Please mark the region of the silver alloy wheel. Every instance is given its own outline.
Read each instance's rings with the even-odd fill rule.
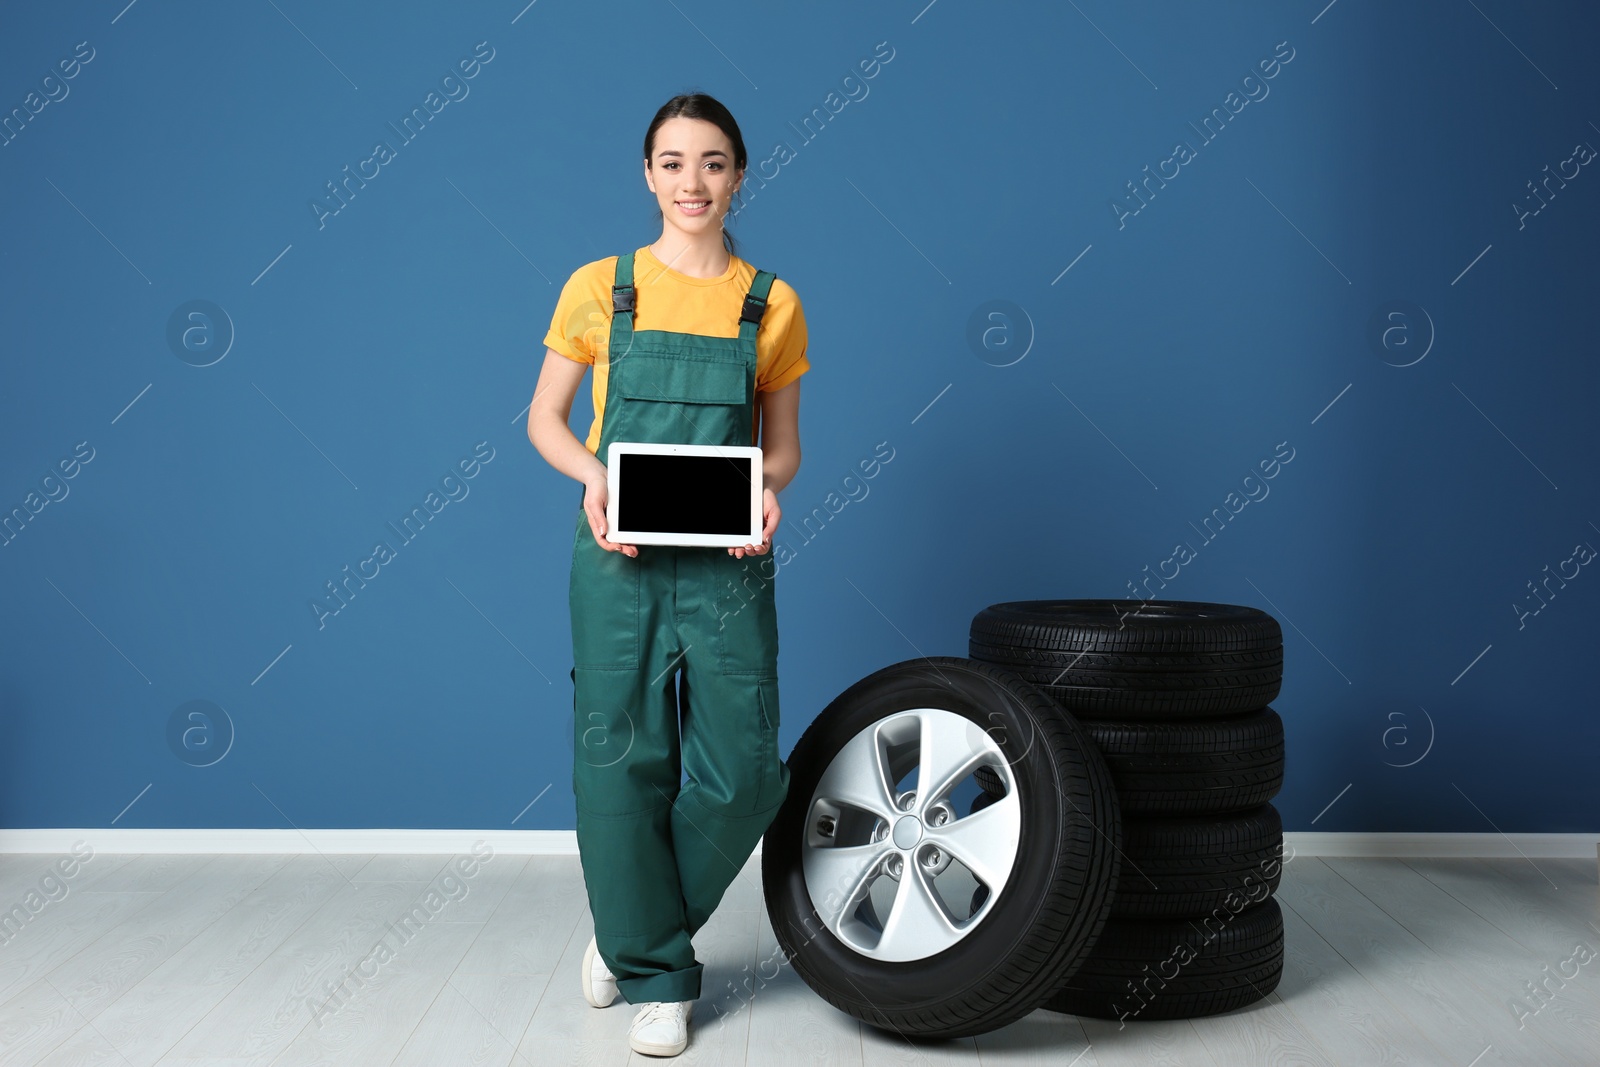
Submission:
[[[948,710],[923,707],[895,713],[860,731],[838,751],[820,778],[807,809],[802,864],[806,888],[820,918],[834,936],[862,955],[890,963],[924,959],[951,947],[979,925],[995,905],[1011,873],[1021,836],[1021,807],[1011,767],[998,745],[977,722]],[[961,817],[953,794],[971,795],[981,786],[973,772],[981,767],[993,773],[984,775],[991,796],[997,778],[1005,794]]]

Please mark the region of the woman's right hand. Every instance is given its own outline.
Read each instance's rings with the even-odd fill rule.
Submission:
[[[596,543],[606,551],[618,551],[630,557],[637,557],[639,546],[609,541],[605,536],[607,529],[606,511],[608,502],[607,473],[602,465],[599,474],[586,480],[583,507]]]

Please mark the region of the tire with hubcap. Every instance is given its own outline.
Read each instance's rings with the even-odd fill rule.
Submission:
[[[1120,815],[1107,766],[1080,726],[1039,689],[1005,668],[958,657],[931,657],[893,664],[857,682],[828,705],[801,737],[787,760],[791,775],[788,797],[764,838],[762,865],[766,904],[777,940],[802,979],[832,1005],[875,1027],[905,1035],[956,1037],[986,1032],[1018,1019],[1039,1005],[1088,954],[1110,911],[1119,865]]]

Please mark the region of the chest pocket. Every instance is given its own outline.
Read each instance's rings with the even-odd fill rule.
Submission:
[[[626,356],[627,366],[617,385],[620,396],[629,399],[701,404],[742,405],[752,402],[747,394],[746,368],[742,363],[658,355],[636,351]]]

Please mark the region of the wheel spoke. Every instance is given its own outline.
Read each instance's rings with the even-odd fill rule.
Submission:
[[[948,919],[931,886],[913,858],[908,856],[895,899],[891,907],[874,954],[878,958],[890,961],[909,961],[933,955],[952,945],[960,936]]]
[[[832,760],[817,786],[816,797],[828,799],[873,813],[887,821],[894,819],[897,813],[887,779],[876,729],[868,729],[851,739]]]
[[[917,806],[919,811],[943,796],[978,764],[991,758],[995,748],[994,744],[977,724],[961,716],[950,714],[921,714],[921,722],[919,766],[917,788]]]
[[[818,914],[830,928],[837,929],[876,869],[881,857],[894,850],[883,842],[862,845],[834,847],[807,847],[803,860],[807,891]]]
[[[929,839],[935,841],[969,868],[978,880],[988,885],[992,894],[997,894],[1006,882],[1014,862],[1020,839],[1020,803],[1016,793],[1012,792],[976,812],[942,826],[926,826],[925,831]]]

